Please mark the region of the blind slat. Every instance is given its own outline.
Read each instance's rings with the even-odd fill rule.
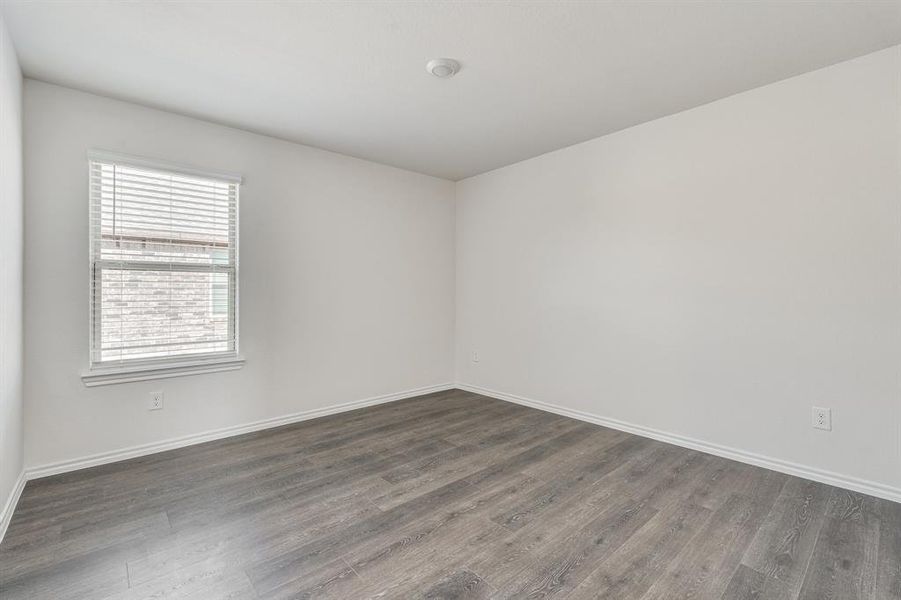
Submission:
[[[125,165],[127,161],[118,163],[99,161],[95,160],[91,162],[93,171],[99,176],[116,176],[126,180],[134,179],[170,183],[174,182],[178,185],[185,185],[233,190],[236,182],[200,176],[191,176],[161,169],[150,169],[132,166],[126,170],[122,169],[114,173],[114,169],[117,165],[121,167]]]
[[[151,214],[158,214],[161,206],[165,204],[169,209],[166,214],[175,214],[202,219],[213,218],[229,220],[233,215],[228,208],[214,207],[208,207],[200,205],[191,205],[167,201],[163,203],[164,198],[158,197],[128,195],[119,197],[116,202],[109,198],[102,198],[101,209],[108,209],[112,208],[119,212],[127,210],[137,213],[147,212]],[[114,205],[118,202],[118,206]]]
[[[91,184],[91,190],[103,197],[111,197],[114,193],[122,197],[167,198],[175,193],[180,203],[204,204],[211,201],[227,201],[231,195],[212,192],[203,193],[199,190],[181,192],[172,188],[130,186],[114,180],[104,180]]]

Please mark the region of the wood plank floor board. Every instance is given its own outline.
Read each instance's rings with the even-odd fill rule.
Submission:
[[[575,425],[571,422],[561,421],[543,426],[539,423],[515,422],[511,424],[507,423],[496,433],[436,455],[404,465],[385,474],[386,480],[395,484],[380,495],[371,499],[382,508],[387,509],[419,494],[468,475],[475,471],[486,467],[504,457],[511,456],[547,437],[567,431]]]
[[[257,589],[266,592],[284,583],[286,579],[295,579],[303,576],[305,569],[315,566],[326,557],[338,556],[340,548],[352,541],[357,543],[384,533],[411,518],[441,510],[451,503],[464,500],[476,494],[475,486],[487,486],[517,473],[522,465],[551,455],[558,450],[579,442],[589,435],[591,427],[581,427],[547,440],[513,456],[481,469],[466,477],[452,482],[348,528],[339,535],[321,539],[287,554],[280,559],[250,566],[247,572]]]
[[[391,485],[378,487],[372,486],[368,497],[373,504],[384,510],[389,510],[443,486],[461,479],[475,471],[482,469],[502,458],[510,456],[522,450],[515,444],[506,444],[494,447],[462,447],[448,451],[445,455],[452,455],[446,460],[439,460],[420,470],[418,475]]]
[[[731,578],[727,587],[722,596],[722,600],[759,600],[765,597],[766,586],[768,578],[763,574],[745,565],[739,565],[736,571]],[[777,580],[769,580],[777,585],[781,585]]]
[[[501,588],[517,577],[525,569],[537,570],[541,564],[541,558],[523,542],[516,538],[517,532],[512,532],[485,519],[482,529],[467,541],[465,564],[467,568],[483,577],[493,588]]]
[[[799,596],[801,600],[828,600],[844,598],[872,597],[875,593],[880,525],[876,513],[877,499],[845,490],[833,489],[825,521],[821,529],[808,566]]]
[[[783,474],[749,465],[714,457],[711,467],[707,471],[704,477],[700,479],[688,497],[688,501],[715,510],[736,494],[748,497],[762,497],[774,493],[778,494],[790,477]]]
[[[74,557],[65,558],[55,561],[44,559],[27,563],[12,562],[7,558],[0,562],[0,598],[7,600],[50,598],[62,600],[99,597],[128,589],[126,559],[131,553],[128,548],[133,540],[127,540],[122,543],[107,546],[99,550],[88,550]]]
[[[876,597],[894,600],[901,600],[901,504],[883,502],[879,504],[879,512],[880,532],[877,569]]]
[[[488,546],[499,541],[497,533],[507,533],[486,519],[485,514],[494,507],[510,501],[538,482],[531,477],[521,474],[514,474],[486,488],[472,488],[473,495],[434,514],[426,514],[384,535],[353,546],[343,558],[369,585],[370,592],[377,597],[414,597],[432,582],[462,569],[472,572],[470,565],[473,556],[486,551]]]
[[[105,597],[106,600],[148,600],[154,598],[212,600],[218,599],[245,600],[256,598],[256,593],[246,576],[240,569],[234,569],[215,560],[211,559],[169,573],[167,577],[154,579],[140,583],[130,582],[130,586],[127,590],[117,591]]]
[[[878,532],[868,531],[860,524],[829,517],[825,521],[821,531],[803,582],[799,596],[800,600],[835,600],[847,598],[863,598],[872,597],[876,578],[875,565],[876,545],[878,538]]]
[[[260,481],[250,481],[231,489],[225,486],[215,494],[211,493],[185,498],[171,505],[168,511],[173,528],[177,529],[190,525],[208,524],[223,519],[238,518],[242,515],[280,505],[288,498],[307,498],[329,494],[345,486],[354,485],[354,480],[372,471],[392,468],[411,459],[406,451],[396,451],[391,454],[375,454],[365,463],[338,469],[327,469],[323,471],[295,473],[287,472],[281,476]],[[444,447],[431,440],[418,445],[418,449],[425,454],[437,453]]]
[[[357,553],[344,557],[346,561],[363,580],[369,583],[370,593],[378,596],[405,597],[427,588],[450,572],[465,568],[467,554],[473,547],[473,541],[484,535],[485,523],[476,516],[465,514],[447,515],[443,521],[432,521],[412,530],[403,538],[393,538],[386,545],[372,544],[369,551],[363,557]]]
[[[664,455],[651,475],[634,479],[622,491],[632,497],[643,500],[659,510],[666,512],[670,507],[693,503],[686,500],[696,488],[698,484],[704,482],[716,468],[717,458],[693,451],[667,447]]]
[[[734,494],[714,512],[698,534],[695,543],[686,545],[666,569],[666,573],[649,590],[644,596],[648,600],[670,600],[700,598],[718,598],[727,590],[732,574],[737,568],[761,521],[775,500],[775,496],[756,498]]]
[[[435,549],[447,544],[461,544],[472,534],[484,530],[487,524],[483,519],[485,512],[495,505],[516,497],[536,481],[527,476],[518,474],[487,489],[470,488],[471,493],[461,501],[440,510],[425,513],[421,517],[409,520],[401,526],[367,543],[356,544],[342,556],[361,576],[381,570],[386,560],[395,560],[399,554],[414,552],[423,555],[423,547],[428,544],[435,544]],[[460,525],[464,522],[469,533],[450,535],[449,531]],[[397,566],[402,567],[406,564],[401,560]]]
[[[793,478],[784,487],[773,509],[759,528],[743,559],[744,564],[761,573],[764,577],[782,582],[789,594],[798,594],[826,514],[826,510],[832,494],[832,488],[819,483]]]
[[[526,568],[503,589],[499,590],[498,597],[564,597],[575,588],[594,570],[597,563],[614,552],[628,540],[658,512],[646,504],[629,499],[624,499],[617,504],[611,505],[597,517],[580,528],[575,534],[561,539],[542,554],[539,569]]]
[[[518,529],[541,517],[542,513],[554,504],[578,494],[580,490],[589,488],[605,475],[620,466],[631,455],[650,442],[637,438],[629,438],[600,452],[584,455],[563,469],[561,475],[552,479],[529,495],[523,502],[509,510],[493,514],[491,520],[509,529]]]
[[[52,546],[53,552],[47,552],[47,547],[33,546],[26,551],[16,550],[14,562],[5,552],[0,557],[0,584],[5,579],[16,578],[29,572],[51,570],[54,565],[71,561],[78,563],[81,557],[90,556],[99,556],[114,553],[119,557],[125,558],[143,553],[145,540],[150,536],[167,536],[170,531],[167,515],[163,512],[124,521],[118,520],[107,527],[95,527],[81,535],[61,536]]]
[[[647,592],[665,573],[668,566],[695,537],[711,516],[710,510],[700,506],[686,503],[678,506],[668,505],[667,510],[658,512],[613,554],[603,558],[598,565],[568,597],[576,599],[589,598],[643,598]]]
[[[360,521],[338,533],[318,539],[291,550],[274,559],[253,563],[248,567],[247,571],[255,587],[262,592],[267,592],[298,578],[302,577],[308,572],[342,555],[348,546],[387,534],[410,518],[416,518],[441,509],[454,502],[471,496],[475,491],[471,485],[464,481],[455,481],[431,492],[425,494],[403,505]]]
[[[491,588],[479,575],[467,570],[460,570],[447,575],[421,594],[413,597],[425,600],[447,599],[472,600],[487,599],[491,593]]]
[[[901,600],[901,505],[454,389],[28,482],[0,549],[0,599],[256,599],[335,598],[343,600],[401,598],[612,598],[618,600],[724,599],[791,600]]]
[[[629,434],[599,427],[593,434],[581,444],[562,450],[555,456],[554,460],[534,463],[523,468],[523,472],[544,481],[549,481],[560,476],[562,470],[572,470],[574,464],[585,460],[586,455],[592,456],[602,453],[608,448],[633,437]]]
[[[306,575],[301,579],[296,579],[289,582],[264,594],[257,594],[255,598],[270,600],[345,600],[349,598],[364,598],[367,594],[367,588],[366,584],[345,561],[339,558]]]
[[[350,545],[387,532],[407,520],[442,510],[449,504],[465,500],[479,493],[475,486],[489,486],[507,477],[517,475],[520,465],[552,455],[557,450],[579,442],[588,434],[590,428],[581,428],[557,436],[510,457],[503,459],[468,476],[451,482],[373,517],[358,523],[337,536],[320,539],[285,556],[279,560],[251,566],[248,572],[255,586],[265,591],[285,578],[295,578],[302,574],[301,563],[315,564],[323,556],[335,555]]]
[[[148,549],[144,555],[128,561],[130,580],[132,584],[145,582],[155,578],[165,577],[179,569],[184,569],[196,563],[215,559],[225,567],[241,568],[250,561],[259,561],[271,556],[277,556],[304,542],[334,532],[350,524],[380,512],[362,497],[334,506],[313,506],[302,509],[302,518],[292,514],[272,514],[251,519],[245,519],[226,528],[220,526],[215,530],[203,527],[187,532],[176,532],[175,539],[162,540]]]

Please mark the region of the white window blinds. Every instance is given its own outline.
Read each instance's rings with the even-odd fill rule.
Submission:
[[[91,368],[163,362],[172,360],[226,357],[237,355],[237,222],[239,179],[228,176],[211,176],[174,168],[157,168],[139,160],[97,154],[90,156]]]

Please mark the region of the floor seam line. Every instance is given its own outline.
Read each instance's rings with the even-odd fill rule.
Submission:
[[[339,558],[362,582],[366,583],[370,583],[368,579],[359,574],[357,571],[342,554]]]

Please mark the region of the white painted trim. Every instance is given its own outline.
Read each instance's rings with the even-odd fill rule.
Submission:
[[[151,365],[133,366],[123,366],[105,369],[99,368],[84,372],[81,377],[85,386],[90,387],[165,378],[235,370],[239,369],[245,364],[245,358],[233,356],[225,358],[210,359],[193,361],[185,360],[173,362],[163,362]]]
[[[376,396],[332,406],[300,412],[269,419],[209,431],[182,437],[96,454],[75,459],[26,468],[25,473],[27,480],[31,480],[58,474],[129,459],[215,440],[271,428],[356,409],[451,389],[455,387],[451,382],[394,393]]]
[[[0,542],[2,542],[12,518],[12,516],[20,498],[27,479],[25,470],[22,470],[9,496],[6,501],[0,516]]]
[[[597,415],[507,393],[458,382],[456,387],[463,390],[557,414],[687,448],[783,473],[855,491],[896,502],[901,502],[901,489],[875,482],[820,469],[735,448],[725,446]]]

